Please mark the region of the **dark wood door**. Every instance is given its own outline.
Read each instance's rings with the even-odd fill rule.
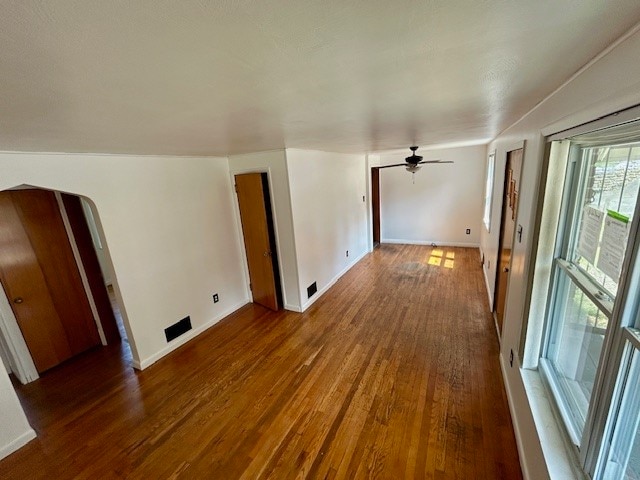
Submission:
[[[21,190],[0,193],[0,279],[38,372],[42,372],[81,352],[100,344],[99,335],[66,232],[57,201],[53,192],[42,190]]]
[[[372,211],[373,244],[374,248],[380,244],[380,169],[376,167],[371,169],[371,189]]]
[[[498,267],[496,283],[494,309],[496,314],[496,320],[499,332],[502,332],[507,294],[507,290],[511,267],[511,255],[516,227],[517,210],[519,201],[519,184],[522,165],[523,149],[508,152],[505,174],[505,178],[498,258]]]
[[[253,301],[272,310],[278,310],[278,298],[276,288],[276,277],[274,273],[273,250],[270,241],[268,222],[263,181],[261,173],[235,175],[236,190],[237,194],[250,279]]]

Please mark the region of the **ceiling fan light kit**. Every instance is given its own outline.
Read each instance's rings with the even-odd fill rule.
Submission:
[[[453,163],[452,161],[432,160],[423,160],[423,157],[415,154],[419,146],[411,146],[410,149],[413,154],[405,158],[405,163],[402,163],[382,166],[377,168],[387,168],[400,166],[404,166],[406,170],[412,174],[413,183],[415,183],[415,173],[421,169],[421,165],[426,164],[432,164]]]

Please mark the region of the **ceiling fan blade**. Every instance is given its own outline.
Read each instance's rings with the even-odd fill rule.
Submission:
[[[387,165],[376,167],[381,169],[383,168],[387,168],[401,166],[406,166],[409,164],[405,163],[401,163],[397,164]]]
[[[451,163],[455,163],[452,161],[432,160],[428,160],[426,161],[422,161],[418,163],[421,164],[438,164]]]

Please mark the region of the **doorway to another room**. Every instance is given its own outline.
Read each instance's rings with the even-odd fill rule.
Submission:
[[[234,175],[235,189],[237,196],[247,263],[250,281],[249,288],[254,302],[274,311],[279,310],[283,306],[275,234],[268,178],[267,173],[259,172]]]
[[[0,285],[0,352],[4,366],[11,375],[16,387],[33,381],[69,363],[83,362],[92,352],[106,348],[130,367],[132,360],[126,333],[112,284],[113,276],[106,265],[104,245],[98,233],[91,204],[77,196],[43,189],[26,187],[0,192]]]

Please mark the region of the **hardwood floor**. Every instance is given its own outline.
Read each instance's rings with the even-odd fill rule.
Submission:
[[[143,372],[134,372],[115,346],[86,352],[78,361],[64,364],[30,385],[16,388],[38,438],[0,463],[1,478],[163,478],[252,479],[257,478],[520,479],[521,473],[498,360],[498,344],[487,302],[477,249],[383,245],[357,264],[305,313],[275,312],[249,304]]]

